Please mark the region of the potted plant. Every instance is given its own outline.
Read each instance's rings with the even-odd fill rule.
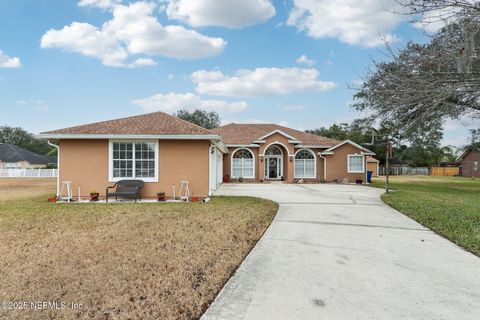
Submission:
[[[165,192],[158,192],[157,195],[157,200],[160,202],[166,201],[165,194]]]
[[[361,179],[355,179],[355,183],[358,184],[362,184],[363,182],[363,180]]]
[[[57,197],[55,196],[50,197],[48,198],[48,202],[54,203],[57,202]]]
[[[91,191],[93,192],[90,192],[90,200],[93,201],[98,201],[99,199],[99,193],[95,191]]]
[[[197,197],[191,197],[191,201],[194,202],[199,202],[199,198]]]

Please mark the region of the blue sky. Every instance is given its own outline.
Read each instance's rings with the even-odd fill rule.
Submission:
[[[0,0],[0,108],[2,115],[0,125],[20,126],[35,133],[47,130],[159,110],[171,113],[181,107],[191,108],[195,106],[219,112],[224,122],[273,122],[300,129],[310,129],[338,122],[348,122],[358,115],[349,106],[354,92],[346,87],[357,83],[373,58],[383,60],[382,39],[389,39],[396,46],[401,46],[409,39],[422,41],[422,31],[392,13],[394,9],[394,0],[303,0],[281,1],[259,0],[201,0],[124,1],[116,0],[72,0],[14,1]],[[446,121],[445,144],[463,144],[466,138],[466,128],[459,121]]]

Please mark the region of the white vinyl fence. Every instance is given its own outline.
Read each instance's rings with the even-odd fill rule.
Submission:
[[[57,177],[58,173],[58,169],[0,169],[0,177],[18,178],[25,177],[33,178],[37,177],[40,178],[53,177]]]

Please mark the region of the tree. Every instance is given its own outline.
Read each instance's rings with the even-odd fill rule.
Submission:
[[[343,123],[306,131],[310,133],[319,135],[338,140],[350,140],[366,147],[375,153],[378,160],[385,163],[386,153],[386,136],[393,148],[393,158],[399,161],[415,167],[420,166],[425,166],[436,165],[442,161],[446,161],[448,152],[447,148],[441,148],[440,144],[443,137],[441,122],[436,122],[428,128],[421,126],[415,129],[403,130],[396,130],[395,123],[387,121],[383,122],[377,131],[378,135],[375,145],[369,145],[372,141],[372,132],[369,119],[356,119],[349,124]]]
[[[388,120],[394,122],[398,130],[413,130],[420,126],[427,128],[438,124],[448,118],[456,119],[462,117],[480,118],[480,12],[479,1],[463,0],[421,0],[415,1],[397,0],[406,8],[405,12],[412,15],[419,21],[426,23],[441,21],[447,25],[431,36],[426,44],[408,43],[404,49],[396,51],[387,46],[387,52],[390,58],[388,62],[374,62],[374,68],[366,72],[363,83],[354,97],[354,107],[358,110],[371,112],[371,118],[380,121]]]
[[[51,151],[52,147],[48,145],[47,141],[39,139],[37,139],[34,135],[19,127],[2,126],[0,129],[0,143],[8,143],[25,149],[39,154],[45,155]]]
[[[218,113],[213,111],[211,112],[207,112],[203,110],[196,109],[192,112],[185,109],[181,109],[177,113],[173,115],[180,119],[182,119],[205,128],[210,129],[216,128],[220,126],[221,121]]]

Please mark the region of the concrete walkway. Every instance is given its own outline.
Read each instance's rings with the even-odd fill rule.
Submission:
[[[246,195],[270,199],[280,203],[279,212],[266,233],[239,268],[204,315],[202,320],[233,319],[279,320],[284,319],[318,319],[339,320],[368,319],[391,320],[398,319],[439,320],[443,319],[462,320],[480,320],[480,259],[430,231],[414,221],[385,205],[379,198],[382,190],[361,186],[350,185],[226,184],[217,191],[216,195]]]

